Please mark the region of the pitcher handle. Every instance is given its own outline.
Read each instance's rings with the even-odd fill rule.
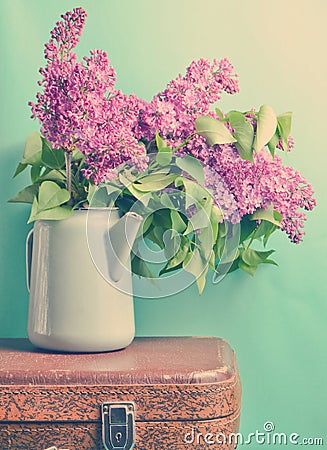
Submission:
[[[30,286],[31,272],[32,256],[33,236],[34,229],[31,229],[28,234],[26,240],[26,283],[29,294],[30,292]]]

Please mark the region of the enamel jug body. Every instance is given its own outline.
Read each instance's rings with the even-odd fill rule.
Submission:
[[[28,335],[31,342],[39,347],[53,350],[75,352],[87,352],[108,351],[123,348],[130,344],[135,335],[134,320],[133,299],[131,294],[125,294],[132,292],[129,253],[129,243],[125,237],[127,229],[130,242],[135,238],[139,225],[139,218],[132,216],[131,220],[119,217],[118,210],[113,209],[108,216],[108,210],[94,209],[96,210],[78,210],[68,219],[60,221],[42,220],[35,222],[34,228],[27,241],[27,280],[30,290],[30,296],[28,326]],[[117,256],[112,248],[107,247],[111,228],[122,255]]]

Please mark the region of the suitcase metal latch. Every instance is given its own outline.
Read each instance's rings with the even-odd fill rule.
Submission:
[[[133,402],[111,403],[102,403],[102,434],[103,444],[106,450],[113,450],[117,449],[122,450],[129,450],[133,448],[135,444],[135,423],[134,412],[135,408]]]

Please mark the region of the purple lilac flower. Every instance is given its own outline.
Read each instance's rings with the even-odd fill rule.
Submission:
[[[135,168],[137,171],[141,173],[146,171],[148,168],[150,159],[148,155],[142,155],[140,156],[132,156],[130,160],[127,162],[129,163],[131,167]]]
[[[234,197],[218,174],[214,169],[209,166],[204,166],[205,182],[205,187],[210,189],[214,200],[214,204],[218,206],[221,210],[223,214],[222,221],[226,220],[234,224],[239,223],[241,219],[239,214],[237,202],[236,202]]]
[[[287,150],[289,151],[293,149],[295,144],[294,138],[292,136],[288,136],[287,143]],[[283,146],[282,141],[280,138],[279,141],[277,145],[277,148],[281,150],[284,150]]]
[[[233,94],[239,91],[238,83],[236,79],[237,75],[233,74],[234,67],[227,58],[220,61],[214,60],[213,64],[204,59],[193,61],[187,69],[184,78],[180,75],[175,79],[170,82],[164,91],[156,95],[150,103],[144,105],[144,109],[141,113],[139,131],[148,141],[152,141],[157,129],[162,138],[163,136],[173,148],[179,145],[195,131],[195,120],[198,116],[208,114],[211,105],[220,99],[220,94],[224,91],[228,93]]]
[[[280,157],[271,155],[264,149],[254,156],[254,162],[243,160],[232,144],[208,146],[204,138],[195,134],[195,119],[202,115],[218,116],[209,108],[219,99],[223,91],[233,94],[239,91],[237,77],[234,73],[234,68],[227,58],[211,63],[204,59],[193,61],[187,69],[184,77],[180,75],[169,83],[165,90],[156,95],[150,103],[138,99],[135,95],[127,96],[115,88],[116,75],[106,53],[100,50],[94,50],[79,62],[73,50],[79,41],[86,18],[86,12],[81,8],[77,8],[64,14],[51,33],[51,39],[45,46],[46,67],[39,70],[43,78],[39,83],[44,92],[38,92],[36,104],[31,102],[32,116],[42,123],[41,131],[54,147],[70,151],[78,147],[86,157],[85,162],[84,176],[97,184],[106,179],[117,177],[117,168],[122,162],[131,161],[142,171],[148,166],[145,146],[140,141],[153,141],[157,132],[174,148],[185,145],[177,151],[181,155],[188,153],[205,163],[206,187],[211,188],[215,203],[223,209],[225,216],[231,223],[238,223],[244,215],[251,214],[258,208],[266,208],[272,204],[282,215],[281,227],[293,242],[301,242],[304,233],[303,228],[306,217],[302,210],[312,210],[316,203],[311,186],[300,173],[282,164]],[[255,110],[251,110],[246,116],[255,128],[256,124],[254,117]],[[288,137],[288,149],[294,148],[294,140]]]
[[[85,22],[86,14],[82,8],[76,8],[71,12],[67,12],[52,31],[50,41],[45,47],[46,67],[39,70],[43,78],[39,84],[43,86],[43,92],[37,94],[37,103],[30,103],[33,118],[38,118],[42,125],[41,132],[50,142],[54,148],[62,148],[68,151],[72,150],[77,146],[86,156],[85,162],[87,167],[84,171],[85,178],[92,178],[96,184],[108,177],[112,178],[112,169],[137,154],[144,154],[145,150],[144,146],[140,145],[133,131],[137,124],[141,102],[134,96],[129,97],[114,88],[116,75],[106,53],[100,50],[92,50],[89,57],[84,57],[81,62],[77,62],[76,54],[71,51],[77,44]]]
[[[214,169],[217,174],[217,180],[211,179],[210,184],[219,186],[220,180],[223,180],[223,184],[234,198],[237,205],[239,220],[246,214],[251,214],[258,208],[267,208],[271,203],[282,216],[281,229],[286,232],[292,242],[299,243],[305,233],[303,229],[306,216],[300,209],[312,210],[316,204],[313,194],[312,186],[307,181],[299,172],[290,167],[283,165],[281,158],[277,155],[273,158],[267,150],[263,149],[258,154],[254,154],[254,162],[243,160],[232,144],[209,147],[199,139],[195,149],[189,148],[185,150]],[[224,202],[218,199],[218,203],[224,207]],[[230,220],[234,223],[237,216],[235,215]]]
[[[105,99],[102,104],[101,108],[103,116],[103,121],[89,121],[88,128],[84,127],[82,139],[79,145],[80,150],[86,155],[85,163],[89,168],[83,172],[87,178],[92,178],[96,184],[104,180],[113,168],[117,167],[124,162],[145,154],[145,147],[135,138],[132,128],[136,125],[139,111],[139,102],[136,96],[126,96],[121,91],[116,91],[114,96],[109,101]]]

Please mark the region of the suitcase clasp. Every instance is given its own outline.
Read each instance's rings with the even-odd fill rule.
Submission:
[[[111,403],[102,403],[102,434],[103,444],[106,450],[113,450],[117,449],[122,450],[131,450],[135,444],[135,419],[134,415],[135,407],[133,402],[127,402]]]

